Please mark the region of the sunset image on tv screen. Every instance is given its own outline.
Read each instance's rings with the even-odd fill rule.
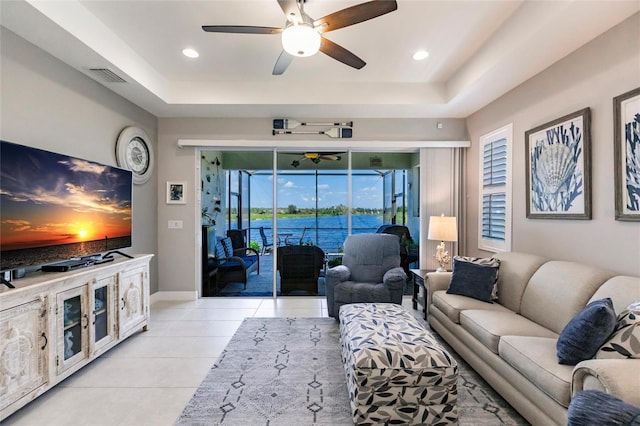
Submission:
[[[131,172],[122,169],[2,141],[0,168],[0,241],[3,268],[9,266],[7,258],[17,255],[21,258],[20,263],[35,264],[46,262],[53,258],[66,258],[130,246],[131,240],[132,199]],[[26,255],[34,258],[25,260]]]

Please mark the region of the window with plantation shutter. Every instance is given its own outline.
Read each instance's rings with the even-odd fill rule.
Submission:
[[[511,247],[511,155],[512,125],[510,124],[495,131],[480,137],[480,167],[479,192],[480,196],[479,217],[479,249],[494,251],[509,251]]]

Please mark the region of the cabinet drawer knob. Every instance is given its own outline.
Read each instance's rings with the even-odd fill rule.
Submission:
[[[41,339],[42,338],[44,339],[44,343],[42,347],[41,346],[41,350],[44,350],[46,347],[48,343],[48,340],[44,331],[41,335]]]

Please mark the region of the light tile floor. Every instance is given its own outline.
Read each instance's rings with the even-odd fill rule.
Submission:
[[[290,297],[277,299],[235,298],[202,299],[195,301],[157,302],[151,306],[151,318],[148,331],[137,333],[2,422],[2,426],[23,425],[71,426],[76,425],[172,425],[245,317],[328,317],[325,297]],[[411,298],[406,296],[403,305],[411,310]]]

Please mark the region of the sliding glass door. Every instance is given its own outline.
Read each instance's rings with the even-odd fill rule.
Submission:
[[[224,171],[226,187],[223,213],[219,216],[225,218],[219,237],[225,236],[228,230],[239,230],[244,236],[245,244],[260,254],[260,270],[248,274],[246,283],[228,283],[218,286],[216,296],[237,296],[324,295],[324,274],[329,262],[340,258],[344,241],[349,234],[381,232],[384,224],[409,224],[406,202],[410,197],[407,191],[407,178],[411,173],[417,157],[411,153],[327,152],[281,152],[273,151],[226,151],[221,154],[221,167]],[[294,253],[297,259],[302,259],[306,253],[317,253],[319,248],[323,254],[320,269],[317,273],[317,282],[298,286],[286,283],[282,287],[283,268],[294,266],[301,268],[301,263],[283,258]]]

